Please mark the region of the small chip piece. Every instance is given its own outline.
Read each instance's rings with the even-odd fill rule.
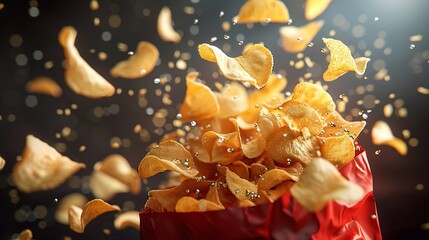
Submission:
[[[288,22],[290,18],[288,10],[286,6],[282,1],[278,0],[248,0],[241,8],[239,12],[238,17],[237,23],[265,22],[284,22],[282,23]]]
[[[13,171],[13,180],[17,187],[22,191],[28,193],[43,190],[53,189],[63,183],[70,176],[80,169],[85,168],[85,164],[75,162],[57,152],[56,150],[44,142],[32,135],[28,135],[26,138],[26,145],[22,155],[22,159],[15,164]]]
[[[90,98],[99,98],[112,96],[115,92],[115,88],[89,65],[80,55],[75,45],[75,43],[77,32],[75,28],[71,26],[65,26],[59,33],[59,41],[64,50],[65,56],[67,63],[65,71],[65,80],[68,86],[77,94]]]
[[[429,94],[429,89],[424,87],[418,87],[417,89],[417,93],[418,92],[422,94],[427,95]]]
[[[26,89],[28,93],[43,94],[50,95],[50,96],[58,98],[62,95],[62,90],[60,86],[51,78],[46,76],[40,76],[35,78],[26,84]]]
[[[83,233],[86,226],[97,217],[107,212],[116,211],[120,211],[119,207],[115,205],[111,205],[100,199],[94,199],[85,204],[82,208],[72,205],[69,209],[69,220],[70,228],[74,231],[78,233]]]
[[[154,68],[159,58],[159,52],[156,46],[149,42],[142,41],[138,44],[136,52],[126,60],[122,61],[118,63],[112,68],[110,73],[114,77],[120,77],[130,79],[134,79],[143,77],[149,74]]]
[[[88,200],[85,195],[84,195],[80,193],[72,193],[62,198],[59,202],[55,212],[55,219],[60,223],[66,225],[68,225],[68,213],[70,206],[74,205],[80,208],[82,208],[88,201]]]
[[[364,195],[363,189],[357,185],[345,179],[331,163],[321,158],[315,158],[305,169],[299,179],[290,190],[293,197],[304,207],[311,212],[319,211],[325,206],[328,201],[333,200],[343,204],[353,204],[361,200]]]
[[[394,136],[391,129],[387,123],[383,121],[377,121],[374,125],[371,132],[372,140],[372,142],[376,145],[387,145],[394,148],[400,155],[405,156],[407,153],[408,149],[406,144],[403,140],[398,138]]]
[[[15,239],[18,240],[32,240],[33,238],[33,234],[31,230],[30,229],[26,229],[22,231],[21,231],[17,238]]]
[[[308,21],[312,20],[316,18],[324,12],[327,8],[331,2],[333,0],[308,0],[306,1],[305,10],[305,17]]]
[[[359,75],[363,75],[366,69],[368,61],[370,61],[370,58],[362,57],[353,59],[350,49],[343,43],[341,41],[330,38],[323,38],[323,40],[326,45],[331,53],[330,64],[329,62],[328,68],[323,75],[323,79],[326,81],[334,81],[339,77],[350,71],[354,71]]]
[[[139,212],[137,211],[129,211],[121,213],[120,214],[116,216],[114,221],[114,225],[117,230],[121,230],[127,228],[127,227],[131,227],[135,229],[140,230],[140,221]]]
[[[161,10],[158,17],[157,28],[158,33],[160,37],[163,41],[169,42],[178,43],[181,41],[181,37],[174,29],[172,25],[172,16],[170,8],[166,6],[164,6]]]
[[[296,53],[304,51],[314,38],[323,26],[325,21],[319,20],[311,22],[305,25],[300,27],[290,26],[285,26],[280,28],[279,31],[282,42],[282,46],[285,51],[291,53]]]
[[[234,58],[229,57],[218,48],[208,44],[202,44],[197,48],[202,59],[217,63],[220,70],[225,77],[232,80],[236,80],[244,82],[248,82],[253,86],[259,89],[265,86],[270,77],[273,65],[273,57],[270,51],[261,44],[256,44],[251,47],[241,56]]]

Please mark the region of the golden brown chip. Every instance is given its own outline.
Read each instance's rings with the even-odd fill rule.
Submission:
[[[289,16],[289,12],[286,6],[282,1],[276,0],[248,0],[241,8],[238,15],[238,19],[237,23],[263,22],[288,22],[290,18]]]
[[[220,70],[225,77],[232,80],[236,80],[244,82],[248,82],[253,86],[259,89],[265,86],[270,77],[273,65],[273,58],[271,52],[261,44],[256,44],[251,47],[241,56],[234,58],[229,57],[218,48],[208,44],[202,44],[197,47],[201,58],[208,61],[217,63]]]
[[[70,228],[74,231],[78,233],[83,233],[86,226],[93,220],[97,217],[107,212],[114,211],[120,211],[119,206],[111,205],[100,199],[94,199],[85,204],[82,209],[76,206],[72,205],[69,209],[69,220]]]
[[[136,52],[126,60],[120,62],[115,65],[111,70],[111,75],[114,77],[120,77],[130,79],[134,79],[143,77],[149,74],[154,68],[159,58],[159,52],[156,46],[149,42],[142,41],[138,44]]]
[[[402,140],[394,136],[391,130],[391,129],[387,123],[383,121],[377,121],[374,125],[371,132],[372,140],[372,142],[376,145],[387,145],[394,148],[398,153],[404,156],[407,154],[408,149],[406,143]]]
[[[192,197],[186,196],[184,196],[178,200],[175,208],[176,212],[200,212],[211,211],[222,210],[225,208],[221,205],[218,205],[212,202],[205,199],[202,199],[198,200]]]
[[[115,88],[92,68],[89,65],[80,55],[74,44],[77,36],[77,31],[72,26],[67,26],[62,28],[59,34],[59,41],[64,49],[65,56],[67,63],[65,71],[65,80],[68,86],[77,94],[92,98],[111,97],[115,92]]]
[[[219,134],[213,131],[207,131],[202,137],[202,143],[209,156],[209,162],[205,163],[218,163],[226,165],[237,159],[240,159],[243,154],[241,148],[241,143],[238,132],[234,132],[226,134]]]
[[[356,139],[365,127],[366,123],[365,121],[356,121],[350,122],[345,120],[338,112],[335,111],[325,119],[326,124],[327,124],[324,129],[322,134],[320,136],[324,137],[339,136],[345,133],[350,137],[354,139]]]
[[[181,120],[186,122],[189,121],[196,121],[210,118],[217,115],[220,111],[220,107],[218,102],[216,96],[210,88],[205,85],[201,83],[195,82],[198,77],[198,73],[193,72],[186,75],[186,95],[180,110],[180,113],[182,116]]]
[[[238,200],[243,201],[247,199],[248,200],[254,200],[256,199],[258,194],[257,189],[257,185],[254,184],[245,179],[239,177],[238,175],[226,168],[226,173],[225,175],[228,188],[235,196]]]
[[[424,87],[418,87],[417,89],[417,93],[418,92],[422,94],[427,95],[429,94],[429,89]]]
[[[235,117],[246,110],[248,108],[247,93],[246,89],[241,85],[235,82],[233,82],[222,88],[220,92],[215,92],[216,97],[219,104],[220,109],[219,113],[217,117],[224,119],[232,117]]]
[[[22,231],[21,231],[17,238],[15,239],[18,240],[29,240],[33,239],[33,234],[31,230],[30,229],[26,229]]]
[[[249,171],[248,167],[244,162],[240,161],[235,161],[230,164],[229,164],[227,168],[231,171],[238,175],[240,178],[247,179],[248,181],[249,177]]]
[[[267,191],[273,188],[274,188],[283,182],[286,181],[291,180],[296,181],[299,179],[296,177],[291,175],[287,172],[281,169],[272,169],[262,175],[257,181],[258,191]]]
[[[300,27],[290,26],[285,26],[280,28],[279,31],[282,42],[282,46],[285,52],[294,53],[303,52],[307,47],[313,40],[325,23],[322,19],[317,21],[310,22],[305,25]]]
[[[117,230],[121,230],[126,228],[129,227],[136,228],[134,229],[140,230],[140,221],[139,212],[137,211],[129,211],[121,213],[120,214],[116,216],[114,221],[114,225]]]
[[[281,124],[277,117],[271,113],[264,106],[259,113],[259,116],[257,122],[260,132],[264,138],[264,139],[268,139],[277,129],[281,127]]]
[[[301,132],[303,128],[308,129],[312,136],[319,135],[322,131],[323,127],[323,121],[315,110],[306,104],[299,101],[293,100],[289,100],[281,105],[281,110],[284,114],[282,117],[288,125],[291,130],[297,132]]]
[[[85,164],[72,161],[67,157],[63,156],[50,146],[32,135],[28,135],[26,138],[26,145],[22,155],[22,159],[15,164],[13,171],[13,181],[20,190],[28,193],[42,190],[46,190],[55,188],[61,184],[73,174],[80,169],[85,168]]]
[[[55,217],[56,221],[63,224],[68,225],[68,213],[70,206],[74,205],[75,206],[81,208],[89,201],[87,199],[83,194],[79,193],[73,193],[64,197],[59,201],[58,206],[55,212]]]
[[[161,10],[158,17],[157,28],[158,33],[160,37],[163,41],[169,42],[178,43],[181,41],[181,37],[174,29],[172,25],[172,16],[171,11],[169,7],[165,6]]]
[[[308,0],[306,1],[305,10],[305,17],[308,21],[312,20],[316,18],[324,12],[331,2],[333,0]]]
[[[328,68],[323,75],[323,79],[326,81],[333,81],[348,72],[353,71],[359,75],[363,75],[365,71],[367,64],[370,59],[363,57],[353,59],[350,49],[343,43],[341,41],[330,38],[323,38],[323,40],[326,45],[331,53],[330,64],[329,62]]]
[[[300,101],[305,103],[318,112],[318,113],[322,119],[326,119],[331,113],[335,111],[335,104],[331,96],[322,88],[318,85],[306,82],[301,82],[295,86],[293,91],[292,98],[294,100]]]
[[[309,164],[307,166],[299,179],[290,190],[293,197],[304,207],[311,212],[319,211],[325,206],[328,201],[334,200],[346,205],[355,203],[361,200],[364,195],[363,189],[357,185],[345,179],[331,163],[321,158],[316,158]]]
[[[62,94],[62,90],[58,83],[53,80],[52,78],[45,76],[40,76],[35,78],[26,84],[26,89],[29,93],[40,94],[44,94],[52,96],[57,98],[61,96]]]
[[[91,190],[93,194],[96,198],[99,198],[107,201],[113,198],[116,194],[121,193],[126,193],[130,191],[129,187],[128,186],[117,179],[101,171],[93,171],[89,182]]]
[[[355,147],[353,141],[347,134],[343,133],[343,134],[339,136],[329,137],[317,137],[321,153],[321,157],[329,161],[335,165],[339,167],[349,162],[354,159],[355,153]]]
[[[282,196],[287,192],[288,192],[293,185],[294,182],[292,181],[285,181],[281,183],[278,186],[273,189],[264,191],[262,191],[259,193],[265,197],[268,201],[272,203],[273,202],[280,198]]]
[[[175,141],[168,140],[170,141],[161,142],[156,148],[151,149],[141,161],[139,165],[139,174],[142,179],[150,177],[161,172],[169,170],[177,172],[187,177],[191,178],[197,175],[199,171],[195,170],[193,158],[191,154],[183,145]]]
[[[219,192],[218,190],[219,188],[215,186],[211,186],[208,191],[206,195],[206,200],[212,202],[223,209],[224,209],[224,207],[221,201],[219,196]]]
[[[0,156],[0,171],[3,170],[4,166],[6,165],[6,161]]]

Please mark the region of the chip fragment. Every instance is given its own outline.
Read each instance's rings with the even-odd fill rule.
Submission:
[[[22,231],[21,231],[17,238],[15,239],[18,240],[32,240],[33,238],[33,234],[31,230],[30,229],[26,229]]]
[[[238,17],[237,23],[263,22],[288,22],[290,18],[288,10],[286,6],[282,1],[278,0],[248,0],[241,8],[239,12]]]
[[[143,41],[138,43],[137,49],[134,54],[127,59],[116,64],[111,70],[111,75],[114,77],[120,77],[130,79],[134,79],[144,77],[150,73],[154,68],[159,58],[159,52],[156,46],[149,42]]]
[[[229,57],[218,48],[208,44],[202,44],[197,47],[201,58],[208,61],[217,63],[220,70],[225,77],[232,80],[236,80],[249,83],[253,86],[259,89],[265,86],[270,77],[273,65],[273,58],[271,52],[261,44],[256,44],[252,46],[240,56],[233,58]]]
[[[118,214],[115,218],[114,223],[114,225],[117,230],[121,230],[127,228],[127,227],[131,227],[135,229],[140,230],[140,221],[139,212],[137,211],[129,211]]]
[[[35,78],[26,84],[26,89],[28,93],[43,94],[50,95],[50,96],[58,98],[62,95],[62,90],[60,86],[51,78],[46,76],[40,76]]]
[[[305,10],[305,17],[308,21],[312,20],[316,18],[324,12],[327,8],[331,2],[333,0],[308,0],[306,1]]]
[[[280,28],[279,31],[282,42],[282,46],[285,51],[291,53],[296,53],[303,52],[313,40],[323,26],[325,22],[322,20],[318,20],[316,21],[310,22],[305,25],[300,27],[290,26],[285,26]]]
[[[170,8],[166,6],[164,6],[161,10],[158,17],[157,28],[158,33],[160,37],[163,41],[169,42],[178,43],[181,41],[181,36],[174,29],[172,25],[172,16]]]
[[[0,171],[3,170],[4,166],[5,168],[6,162],[7,161],[3,160],[5,159],[0,156]]]
[[[77,32],[75,28],[70,26],[65,26],[59,33],[59,41],[64,50],[65,56],[67,63],[65,71],[65,80],[68,86],[77,94],[90,98],[99,98],[112,96],[115,92],[115,88],[89,65],[81,56],[75,46],[75,43]]]
[[[70,206],[74,205],[75,206],[81,208],[88,202],[88,200],[85,195],[84,195],[80,193],[71,193],[60,200],[57,207],[55,211],[55,220],[62,224],[68,225],[68,213]]]
[[[408,150],[406,143],[402,140],[394,136],[391,129],[387,123],[383,121],[377,121],[374,125],[371,131],[372,142],[376,145],[387,145],[395,149],[400,155],[404,156],[407,154]]]

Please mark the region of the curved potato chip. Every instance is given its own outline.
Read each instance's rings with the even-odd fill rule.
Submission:
[[[92,98],[111,97],[115,92],[115,88],[106,80],[92,68],[89,65],[81,56],[75,46],[75,43],[77,32],[72,26],[67,26],[62,28],[59,34],[59,41],[64,49],[65,56],[67,63],[65,71],[65,80],[67,84],[75,93],[87,97]]]
[[[229,57],[218,48],[208,44],[202,44],[197,47],[201,58],[208,61],[217,63],[220,70],[225,77],[232,80],[236,80],[244,82],[248,82],[253,86],[259,89],[265,86],[270,77],[273,65],[273,57],[270,51],[261,44],[256,44],[251,47],[241,56],[234,58]]]
[[[306,1],[305,10],[305,17],[308,21],[312,20],[316,18],[324,12],[331,2],[333,0],[308,0]]]
[[[280,111],[284,113],[283,118],[289,127],[292,131],[301,132],[303,128],[307,128],[313,136],[318,135],[321,133],[324,126],[323,121],[315,110],[306,104],[299,101],[293,100],[289,100],[281,105],[282,109]]]
[[[248,0],[241,8],[238,15],[238,19],[237,23],[263,22],[288,22],[290,18],[288,10],[286,6],[282,1],[276,0]]]
[[[140,230],[140,221],[139,212],[137,211],[129,211],[121,213],[120,214],[116,216],[114,221],[114,225],[117,230],[121,230],[126,228],[129,227],[136,228],[134,229]]]
[[[330,63],[329,63],[328,68],[324,73],[322,78],[326,81],[333,81],[346,73],[350,71],[354,71],[359,75],[363,75],[365,71],[367,64],[370,59],[363,57],[353,59],[350,49],[343,43],[339,40],[337,40],[330,38],[323,38],[324,42],[330,51],[331,53]]]
[[[257,197],[257,185],[254,184],[245,179],[239,177],[238,175],[226,168],[226,171],[225,176],[228,187],[232,194],[234,194],[237,199],[241,201],[248,200],[255,200]]]
[[[31,230],[30,229],[26,229],[22,231],[21,231],[17,238],[15,239],[18,240],[29,240],[33,239],[33,234]]]
[[[209,163],[218,163],[226,165],[237,159],[240,159],[243,154],[241,148],[241,143],[238,131],[226,134],[219,134],[213,131],[207,131],[202,137],[202,143],[209,156]]]
[[[278,186],[273,189],[265,191],[261,191],[260,194],[264,196],[268,201],[272,203],[278,199],[282,196],[287,192],[288,192],[293,185],[294,182],[292,181],[285,181],[281,183]]]
[[[279,31],[282,42],[282,46],[285,52],[294,53],[303,52],[318,33],[325,23],[322,19],[317,21],[310,22],[305,25],[300,27],[290,26],[285,26],[280,28]]]
[[[312,212],[318,211],[324,207],[328,201],[333,200],[339,201],[346,204],[351,204],[356,203],[361,200],[364,195],[364,193],[361,187],[345,179],[331,163],[321,158],[316,158],[309,164],[307,166],[299,179],[290,190],[293,197],[305,208],[309,211]]]
[[[143,77],[149,74],[154,68],[159,58],[159,52],[156,46],[149,42],[142,41],[138,44],[136,52],[126,60],[119,62],[112,68],[110,72],[113,77],[120,77],[130,79],[134,79]]]
[[[235,161],[233,162],[227,166],[228,169],[236,174],[241,178],[249,180],[249,171],[248,167],[244,162],[240,161]]]
[[[96,198],[99,198],[107,201],[113,198],[116,194],[121,193],[126,193],[130,191],[129,187],[122,182],[115,178],[109,175],[104,173],[101,171],[93,171],[89,182],[90,187],[93,194]]]
[[[63,183],[68,178],[80,169],[85,168],[85,164],[75,162],[57,152],[56,150],[44,142],[32,135],[27,135],[26,140],[26,145],[22,155],[22,159],[15,164],[12,175],[15,185],[22,191],[28,193],[43,190],[53,189]]]
[[[331,96],[322,88],[318,85],[306,82],[301,82],[295,86],[293,91],[292,98],[294,100],[300,101],[305,103],[318,112],[321,118],[324,119],[328,117],[328,116],[335,111],[335,104]]]
[[[206,200],[212,202],[223,209],[224,209],[224,207],[220,199],[219,194],[218,187],[212,186],[211,186],[208,191],[206,196]]]
[[[176,32],[172,26],[172,16],[170,8],[166,6],[164,6],[161,10],[158,17],[157,28],[158,33],[160,37],[163,41],[169,42],[178,43],[181,41],[181,36]]]
[[[94,199],[85,204],[82,209],[76,206],[72,205],[69,209],[69,220],[70,228],[74,231],[78,233],[83,233],[86,226],[93,220],[97,217],[107,212],[114,211],[120,211],[119,206],[111,205],[100,199]]]
[[[246,110],[248,107],[247,96],[247,92],[245,88],[241,85],[233,81],[232,83],[222,88],[220,92],[214,92],[218,101],[220,109],[219,113],[217,117],[224,119],[232,117],[235,117]]]
[[[321,155],[321,157],[340,167],[350,162],[354,158],[355,154],[355,147],[353,141],[347,134],[343,133],[342,135],[333,137],[317,137],[319,144]]]
[[[259,128],[261,133],[264,138],[264,139],[268,139],[277,129],[281,127],[281,123],[280,122],[276,116],[269,112],[269,110],[264,107],[263,107],[259,113],[259,116],[257,122]]]
[[[40,76],[35,78],[26,84],[26,88],[27,92],[31,93],[40,94],[44,94],[52,96],[57,98],[61,96],[63,92],[62,91],[61,87],[52,78],[45,76]]]
[[[404,156],[407,154],[408,149],[406,143],[402,140],[394,136],[391,130],[391,129],[387,123],[383,121],[377,121],[374,125],[371,132],[372,140],[373,143],[377,145],[387,145],[394,148],[398,153]]]
[[[364,128],[367,122],[363,121],[355,121],[351,122],[347,121],[336,111],[335,111],[324,120],[327,124],[323,130],[323,134],[319,135],[323,137],[337,136],[341,135],[345,133],[350,137],[354,139],[356,139]]]
[[[218,102],[216,96],[210,88],[203,84],[195,81],[198,77],[198,73],[193,72],[186,75],[186,87],[187,85],[186,94],[183,103],[179,112],[182,116],[181,120],[186,122],[189,121],[196,121],[210,118],[217,115],[220,111],[220,107]]]
[[[296,181],[299,179],[296,177],[291,175],[285,171],[281,169],[272,169],[267,172],[263,174],[261,178],[259,178],[257,182],[258,190],[259,191],[267,191],[273,188],[274,188],[283,182],[286,181],[291,180]]]
[[[192,197],[186,196],[184,196],[177,201],[176,206],[175,208],[176,212],[200,212],[213,211],[222,210],[225,208],[221,205],[218,205],[212,202],[205,199],[202,199],[198,200]]]
[[[68,225],[68,213],[70,206],[74,205],[80,208],[82,208],[88,201],[88,200],[85,195],[84,195],[80,193],[72,193],[62,198],[59,202],[55,212],[55,220],[62,224]]]
[[[191,154],[183,145],[175,141],[168,140],[170,141],[161,142],[157,148],[151,149],[141,161],[139,165],[139,176],[143,179],[150,177],[161,172],[169,170],[177,172],[187,177],[191,178],[197,175],[198,173],[194,166],[193,158]]]
[[[3,170],[4,166],[6,165],[6,161],[0,156],[0,171]]]

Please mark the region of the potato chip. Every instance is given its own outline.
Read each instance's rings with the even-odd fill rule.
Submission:
[[[139,174],[142,179],[150,177],[161,172],[169,170],[177,172],[185,176],[190,178],[194,177],[198,174],[198,170],[195,169],[194,164],[193,158],[191,154],[183,145],[175,141],[168,140],[170,141],[161,142],[156,148],[151,149],[141,161],[139,165]]]
[[[248,181],[249,177],[249,171],[248,167],[244,162],[240,161],[235,161],[230,164],[229,164],[227,168],[231,171],[238,175],[240,178],[247,179]]]
[[[220,188],[211,185],[211,186],[208,191],[206,195],[206,200],[211,202],[215,204],[223,209],[224,209],[224,207],[221,201],[219,196],[219,192],[218,189]]]
[[[264,138],[264,139],[268,139],[277,129],[281,127],[281,123],[280,122],[276,116],[269,112],[267,108],[263,107],[259,112],[259,116],[257,122],[260,132]]]
[[[307,47],[313,40],[325,23],[322,19],[317,21],[310,22],[305,25],[300,27],[290,26],[285,26],[280,28],[279,31],[284,51],[291,53],[296,53],[303,52]]]
[[[215,92],[216,97],[219,104],[220,109],[219,113],[217,117],[224,119],[232,117],[235,117],[246,110],[248,107],[247,96],[247,92],[245,88],[241,85],[235,82],[233,82],[222,88],[220,92]]]
[[[321,118],[324,119],[330,115],[331,113],[335,111],[335,104],[331,96],[322,88],[318,85],[306,82],[301,82],[295,86],[294,91],[293,89],[292,99],[298,101],[304,102],[312,108],[317,111]]]
[[[198,200],[192,197],[186,196],[184,196],[178,200],[175,208],[176,212],[199,212],[212,211],[223,210],[224,208],[222,205],[218,205],[212,202],[205,199],[202,199]]]
[[[111,97],[115,92],[115,88],[92,68],[89,65],[80,55],[74,44],[76,39],[77,31],[72,26],[67,26],[62,28],[59,34],[59,41],[64,49],[65,56],[67,63],[65,71],[65,80],[68,86],[77,94],[92,98]]]
[[[274,188],[283,182],[286,181],[291,180],[296,181],[299,179],[296,177],[291,175],[285,171],[281,169],[272,169],[262,175],[257,181],[258,191],[267,191],[273,188]]]
[[[407,154],[408,149],[406,143],[402,140],[394,136],[391,130],[391,129],[387,123],[383,121],[377,121],[374,125],[371,132],[372,140],[372,142],[376,145],[387,145],[394,148],[398,153],[404,156]]]
[[[241,143],[238,131],[226,134],[219,134],[213,131],[207,131],[202,137],[202,143],[209,156],[209,162],[205,163],[218,163],[226,165],[237,159],[241,158],[243,154],[241,150]]]
[[[82,208],[72,205],[69,209],[69,220],[70,228],[74,231],[78,233],[83,233],[86,226],[97,217],[107,212],[116,211],[120,211],[119,207],[115,205],[111,205],[100,199],[94,199],[85,204]]]
[[[126,228],[129,227],[136,228],[134,229],[140,230],[140,219],[139,212],[137,211],[129,211],[121,213],[120,214],[116,216],[114,221],[114,225],[117,230],[121,230]]]
[[[160,37],[163,41],[169,42],[178,43],[181,41],[181,37],[174,29],[172,25],[172,16],[170,8],[166,6],[164,6],[161,10],[158,17],[157,28],[158,33]]]
[[[144,77],[150,73],[154,68],[159,58],[159,52],[156,46],[149,42],[142,41],[138,44],[136,52],[126,60],[122,61],[118,63],[112,68],[110,72],[113,77],[120,77],[130,79],[134,79]]]
[[[282,1],[276,0],[248,0],[241,8],[239,12],[238,17],[237,23],[263,22],[288,22],[290,18],[288,10],[286,6]]]
[[[121,193],[126,193],[130,191],[129,187],[128,186],[117,179],[109,175],[104,173],[101,171],[93,171],[90,178],[89,184],[93,194],[96,198],[99,198],[104,200],[107,201],[113,198],[116,194]]]
[[[236,80],[244,82],[248,82],[253,86],[259,89],[265,86],[270,77],[273,65],[273,58],[271,52],[261,44],[256,44],[251,47],[244,53],[240,56],[233,58],[229,57],[218,48],[208,44],[202,44],[197,47],[201,58],[208,61],[217,63],[220,70],[225,77],[232,80]]]
[[[26,84],[26,88],[27,92],[37,94],[44,94],[52,96],[57,98],[61,96],[62,94],[62,90],[58,83],[53,80],[52,78],[45,76],[40,76],[35,78]]]
[[[321,157],[329,161],[335,165],[340,167],[344,165],[354,159],[355,153],[355,148],[353,140],[345,133],[339,136],[329,137],[317,137],[319,144],[321,155]]]
[[[257,185],[254,184],[245,179],[239,177],[238,175],[226,168],[226,174],[225,172],[226,181],[228,188],[235,196],[238,200],[243,201],[247,199],[248,200],[255,200],[257,197]]]
[[[30,229],[26,229],[22,231],[21,231],[17,238],[15,239],[18,240],[32,240],[33,238],[33,234],[31,230]]]
[[[80,169],[85,168],[85,164],[72,161],[67,157],[63,156],[50,146],[32,135],[27,135],[26,140],[26,145],[22,154],[22,159],[15,164],[13,171],[13,178],[14,182],[18,188],[20,190],[27,193],[55,188],[61,184],[73,174]]]
[[[326,81],[333,81],[346,73],[350,71],[354,71],[359,75],[363,75],[365,71],[367,64],[370,59],[363,57],[353,59],[350,49],[343,43],[341,41],[330,38],[323,38],[323,40],[326,45],[331,53],[330,64],[329,62],[328,68],[323,75],[323,79]]]
[[[293,100],[289,100],[282,104],[281,107],[283,109],[279,110],[284,113],[283,118],[288,125],[291,130],[296,132],[300,132],[304,128],[308,129],[313,136],[318,135],[321,133],[324,126],[323,121],[319,116],[319,114],[313,109],[304,103],[297,101]]]
[[[312,20],[316,18],[324,12],[327,8],[331,2],[333,0],[308,0],[306,1],[305,10],[305,17],[308,21]]]
[[[264,196],[268,201],[272,203],[278,199],[282,196],[287,192],[288,192],[293,185],[294,182],[292,181],[285,181],[281,183],[276,187],[272,189],[260,192],[261,196]],[[266,202],[265,200],[264,203]]]
[[[363,189],[357,185],[345,179],[333,165],[327,161],[321,158],[315,158],[305,169],[300,178],[290,190],[293,197],[304,207],[311,212],[319,211],[325,206],[328,201],[333,200],[345,205],[356,203],[361,200],[364,195]]]
[[[330,116],[324,120],[327,124],[323,130],[323,134],[319,136],[326,137],[335,136],[339,136],[345,133],[350,137],[354,139],[358,139],[357,138],[362,131],[366,125],[366,121],[354,121],[350,122],[345,120],[338,112],[334,111]]]
[[[427,95],[429,94],[429,89],[424,87],[418,87],[417,89],[417,93],[418,92],[422,94]]]
[[[5,168],[6,162],[0,155],[0,171],[3,170],[4,166]]]
[[[187,86],[185,98],[181,107],[180,112],[181,116],[182,116],[181,120],[186,122],[189,121],[196,121],[210,118],[217,115],[220,111],[220,107],[215,94],[214,94],[210,88],[201,83],[195,82],[198,77],[198,73],[193,72],[186,75],[186,86]]]
[[[62,224],[68,225],[68,215],[69,207],[73,205],[82,208],[88,201],[84,194],[78,193],[72,193],[62,198],[59,202],[55,212],[55,217],[56,221]]]

